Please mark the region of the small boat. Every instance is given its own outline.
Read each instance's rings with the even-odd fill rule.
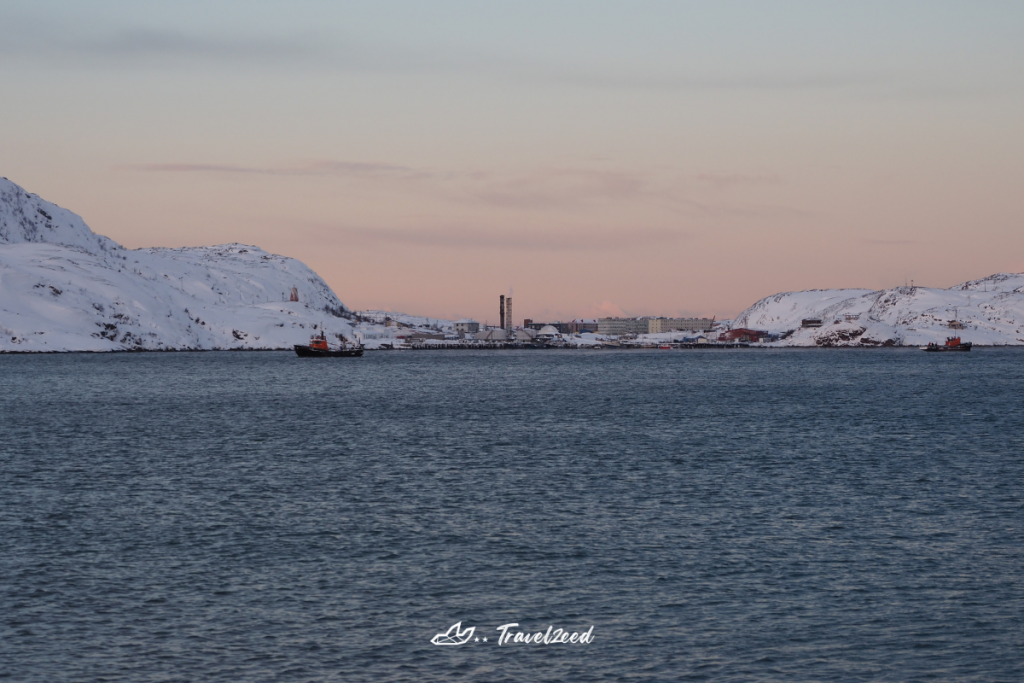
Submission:
[[[340,345],[332,347],[328,344],[325,333],[321,331],[319,335],[314,334],[308,345],[294,345],[294,350],[299,357],[355,357],[362,356],[364,350],[361,345],[348,343],[346,339],[342,336]]]
[[[919,348],[927,352],[943,352],[952,351],[969,352],[972,347],[972,342],[961,342],[961,338],[959,336],[955,337],[948,337],[945,344],[941,345],[931,341],[927,346]]]

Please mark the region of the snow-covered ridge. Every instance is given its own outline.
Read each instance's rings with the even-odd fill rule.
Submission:
[[[0,351],[100,351],[140,349],[290,348],[292,344],[306,342],[313,330],[326,329],[328,335],[354,336],[347,310],[328,285],[315,272],[297,260],[268,253],[251,245],[231,244],[208,247],[125,249],[110,239],[93,233],[79,216],[31,194],[5,178],[0,180]],[[293,287],[298,292],[298,302],[289,301]]]
[[[921,287],[900,287],[879,291],[855,289],[815,290],[781,293],[760,300],[738,316],[732,324],[733,329],[748,328],[777,333],[793,332],[779,344],[796,346],[844,346],[923,345],[929,342],[942,342],[949,336],[959,336],[978,345],[1024,345],[1024,274],[1001,273],[944,289]],[[804,319],[821,319],[822,327],[801,327]]]
[[[0,178],[0,244],[39,243],[59,244],[69,247],[75,247],[94,254],[108,253],[122,248],[114,240],[93,233],[79,216],[26,191],[6,178]]]

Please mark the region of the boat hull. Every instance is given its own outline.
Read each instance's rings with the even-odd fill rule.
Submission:
[[[313,349],[306,345],[294,345],[294,350],[299,357],[358,357],[363,355],[363,349],[361,348],[330,350]]]
[[[967,352],[971,351],[972,344],[969,342],[954,346],[941,346],[937,345],[933,346],[922,347],[924,351],[929,352]]]

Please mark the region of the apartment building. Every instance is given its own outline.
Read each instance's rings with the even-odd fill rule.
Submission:
[[[650,334],[675,331],[700,332],[710,331],[714,324],[714,319],[702,318],[602,318],[598,320],[598,333],[612,335],[641,334]]]

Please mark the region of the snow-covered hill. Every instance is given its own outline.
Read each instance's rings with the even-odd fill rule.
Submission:
[[[953,334],[979,345],[1024,345],[1024,274],[1007,274],[1003,273],[964,283],[948,289],[917,287],[901,287],[879,291],[854,289],[832,290],[814,290],[776,294],[759,301],[738,316],[732,324],[733,328],[748,328],[780,333],[796,330],[778,344],[797,346],[844,346],[923,345],[929,342],[941,342]],[[814,318],[822,319],[822,328],[802,328],[801,321]],[[964,329],[952,328],[950,322],[962,324]]]
[[[360,310],[354,312],[361,320],[374,322],[379,325],[386,325],[387,321],[394,321],[408,327],[423,329],[431,329],[449,332],[454,331],[454,321],[443,319],[418,316],[403,313],[377,310]]]
[[[0,179],[0,351],[103,351],[133,349],[287,348],[306,341],[312,332],[325,329],[329,335],[354,336],[346,309],[328,285],[313,271],[295,259],[269,254],[256,247],[238,244],[193,248],[128,250],[107,238],[93,233],[79,216],[29,193],[7,179]],[[297,289],[299,302],[288,301],[293,287]]]

